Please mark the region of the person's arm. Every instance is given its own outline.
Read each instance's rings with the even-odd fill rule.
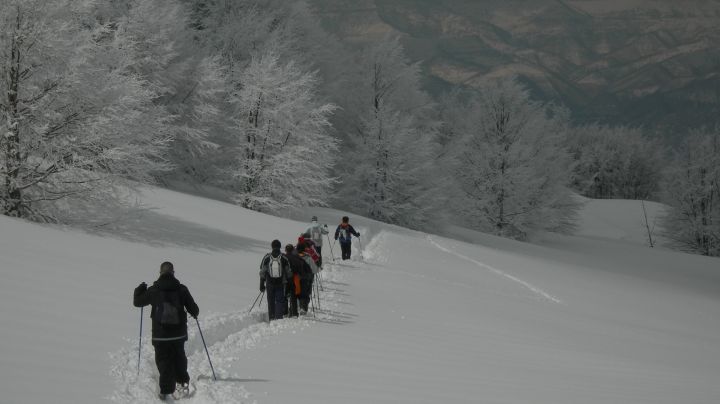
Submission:
[[[355,235],[356,237],[360,237],[360,233],[356,231],[355,230],[352,226],[349,226],[349,231],[350,229],[351,234]]]
[[[259,274],[260,278],[259,291],[264,292],[265,290],[265,280],[267,271],[267,267],[266,262],[268,260],[268,256],[266,255],[261,262]]]
[[[133,299],[133,305],[136,307],[143,307],[151,304],[152,300],[152,295],[150,291],[149,291],[145,282],[143,282],[134,290]]]
[[[340,228],[340,226],[338,225],[334,234],[334,239],[337,240],[339,236]]]
[[[193,318],[197,318],[199,314],[199,308],[195,302],[187,287],[184,287],[183,294],[183,304],[186,310]]]
[[[326,223],[324,226],[320,227],[320,230],[322,235],[326,235],[329,234],[329,231]]]

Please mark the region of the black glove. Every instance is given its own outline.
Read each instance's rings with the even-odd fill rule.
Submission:
[[[356,237],[359,238],[360,237],[360,233],[358,232],[357,231]]]
[[[142,282],[135,290],[134,294],[137,295],[141,294],[147,291],[147,284],[144,282]]]
[[[260,286],[259,288],[260,292],[264,292],[266,289],[265,283],[263,279],[262,278],[260,282]]]

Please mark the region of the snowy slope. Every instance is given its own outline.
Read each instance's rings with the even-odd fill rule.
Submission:
[[[351,216],[351,221],[362,234],[362,256],[357,242],[353,261],[327,265],[318,316],[264,323],[264,307],[246,313],[258,293],[257,265],[274,237],[290,243],[305,227],[305,223],[250,212],[231,205],[163,190],[148,190],[142,199],[156,208],[109,234],[89,234],[0,217],[0,323],[0,403],[40,403],[155,402],[156,375],[149,338],[143,340],[140,378],[136,377],[139,310],[131,306],[132,289],[140,282],[155,280],[160,261],[174,261],[178,278],[189,287],[201,309],[200,320],[219,381],[215,383],[194,323],[187,346],[191,374],[199,391],[188,403],[715,403],[720,399],[717,377],[720,372],[720,260],[646,248],[629,220],[615,222],[613,231],[598,232],[604,210],[611,214],[627,210],[614,201],[593,207],[578,237],[546,235],[533,246],[454,228],[453,239],[419,233]],[[343,212],[315,209],[311,211],[333,227]]]

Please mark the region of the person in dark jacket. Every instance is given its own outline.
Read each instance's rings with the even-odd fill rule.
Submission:
[[[160,276],[149,289],[146,283],[141,283],[134,291],[133,303],[135,307],[152,306],[151,314],[152,324],[152,341],[155,351],[155,360],[159,374],[160,398],[165,399],[176,391],[176,383],[180,384],[182,389],[187,390],[190,379],[187,369],[187,359],[184,348],[185,341],[187,341],[187,312],[195,319],[199,313],[199,309],[187,287],[181,284],[174,274],[173,264],[169,262],[162,262],[160,269]]]
[[[360,237],[360,233],[356,232],[354,228],[349,224],[349,217],[343,216],[341,224],[337,228],[335,232],[334,238],[339,241],[342,253],[342,260],[348,260],[351,256],[351,252],[352,236]]]
[[[309,304],[311,299],[313,287],[314,275],[317,271],[317,267],[313,259],[306,251],[306,244],[299,244],[296,248],[296,253],[301,262],[301,268],[299,272],[301,289],[300,293],[298,297],[299,301],[299,314],[306,314],[309,309]]]
[[[302,279],[307,277],[307,272],[311,272],[306,263],[298,256],[295,248],[291,243],[285,246],[285,255],[289,262],[292,275],[292,280],[288,282],[288,287],[285,289],[289,304],[289,317],[296,317],[299,315],[298,308],[298,302],[302,295],[303,291],[302,284],[301,286]]]
[[[268,302],[268,312],[269,320],[282,319],[287,311],[287,303],[285,291],[288,282],[292,277],[289,261],[280,250],[282,246],[279,240],[272,240],[271,245],[272,251],[264,256],[260,265],[260,292],[266,291]]]

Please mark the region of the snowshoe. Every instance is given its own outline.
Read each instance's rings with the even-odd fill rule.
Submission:
[[[173,399],[178,400],[194,396],[196,389],[194,385],[190,383],[186,383],[182,384],[177,384],[176,391],[172,394]]]

